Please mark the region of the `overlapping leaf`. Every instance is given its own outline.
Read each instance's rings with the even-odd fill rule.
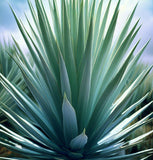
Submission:
[[[129,79],[141,55],[148,43],[136,54],[134,53],[139,41],[129,50],[132,43],[140,28],[138,19],[133,26],[130,26],[136,7],[132,11],[123,28],[116,39],[118,40],[113,42],[116,25],[118,19],[120,0],[117,2],[109,23],[109,15],[112,0],[108,2],[105,11],[103,6],[104,0],[97,1],[83,0],[60,0],[60,6],[57,0],[49,1],[49,13],[42,0],[35,0],[36,9],[29,0],[28,2],[34,25],[31,25],[29,17],[26,17],[30,28],[31,33],[26,29],[21,20],[19,20],[13,11],[16,21],[29,50],[31,59],[34,65],[28,61],[15,39],[14,41],[18,52],[12,57],[20,69],[25,81],[31,92],[35,100],[28,96],[18,87],[7,80],[4,75],[0,74],[0,81],[4,88],[9,92],[11,97],[15,100],[18,106],[25,114],[25,118],[11,110],[6,103],[0,103],[0,109],[19,132],[8,130],[4,125],[0,125],[0,132],[3,136],[0,140],[0,144],[5,146],[21,154],[27,158],[36,159],[101,159],[106,160],[125,159],[147,157],[153,153],[153,149],[148,149],[135,153],[120,155],[120,153],[142,142],[144,138],[153,133],[151,131],[126,142],[126,137],[140,127],[152,121],[151,117],[152,113],[130,126],[127,126],[146,109],[149,108],[152,102],[145,105],[139,110],[134,113],[133,112],[138,105],[146,99],[149,93],[143,95],[130,104],[131,97],[149,73],[152,67],[147,67],[143,69],[137,77],[131,78],[129,84]],[[8,137],[11,140],[7,141],[4,137]],[[123,127],[118,129],[119,125]],[[51,20],[49,14],[51,14]]]

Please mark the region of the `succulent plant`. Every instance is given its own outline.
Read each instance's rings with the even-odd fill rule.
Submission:
[[[129,105],[134,103],[139,99],[145,94],[149,91],[150,91],[149,95],[148,96],[143,103],[142,103],[138,106],[136,108],[133,112],[135,112],[141,108],[149,102],[153,100],[153,80],[153,74],[151,71],[142,84],[136,89],[129,103]],[[143,143],[133,147],[134,148],[130,148],[128,152],[138,151],[149,147],[152,148],[153,148],[153,142],[152,135],[150,135],[150,136],[146,138],[143,142]],[[153,124],[152,122],[148,124],[144,126],[143,126],[131,134],[128,138],[129,139],[133,139],[131,138],[136,137],[142,134],[152,130],[153,128]],[[133,72],[130,79],[133,79],[137,77],[146,66],[142,63],[139,63],[133,71]],[[153,112],[153,103],[152,105],[136,118],[134,122],[132,122],[132,124],[140,120],[146,116],[147,115]],[[151,160],[153,157],[150,157]]]
[[[5,41],[2,43],[0,43],[0,73],[1,73],[10,81],[14,84],[15,84],[22,89],[25,90],[26,88],[22,75],[18,67],[13,60],[9,55],[9,54],[13,55],[17,51],[14,45]],[[4,103],[12,109],[17,113],[19,112],[17,105],[14,100],[7,91],[3,88],[1,84],[0,85],[0,102]],[[6,155],[9,156],[13,155],[12,152],[1,146],[0,147],[0,155],[2,156]],[[8,119],[0,112],[0,123],[3,124],[7,125],[7,127],[13,127],[8,123]],[[21,115],[21,110],[20,113]]]
[[[133,95],[130,100],[128,105],[131,105],[137,101],[144,95],[149,92],[149,95],[148,96],[143,103],[142,103],[138,106],[137,106],[136,110],[140,109],[142,107],[148,103],[153,100],[153,72],[150,72],[149,74],[141,84],[135,91]],[[148,67],[148,65],[146,64],[142,64],[144,63],[140,62],[134,67],[130,77],[128,80],[126,85],[128,86],[131,82],[132,81],[141,74],[141,71],[145,69],[144,68]],[[137,118],[138,120],[144,117],[148,114],[150,114],[153,110],[153,106],[151,103],[151,106],[144,112]]]
[[[13,46],[8,45],[8,47],[5,42],[4,44],[6,46],[4,47],[3,48],[1,43],[0,46],[0,73],[1,73],[11,81],[13,82],[11,83],[17,83],[19,81],[20,77],[21,76],[18,76],[19,69],[12,59],[9,56],[6,52],[6,50],[7,50],[13,54],[14,50],[15,52],[15,47]],[[11,99],[9,94],[8,96],[7,91],[2,88],[2,84],[0,87],[0,100],[6,102],[4,103],[8,103],[5,101],[9,101]],[[7,96],[5,95],[7,94]]]
[[[133,103],[142,97],[142,95],[143,95],[150,91],[150,93],[146,101],[149,101],[147,102],[151,101],[152,97],[153,83],[152,78],[153,80],[153,74],[151,71],[148,76],[147,76],[142,84],[136,89],[134,94],[130,102],[131,104]],[[141,71],[145,69],[144,68],[148,67],[148,65],[146,64],[141,63],[143,62],[139,62],[135,67],[134,69],[133,67],[133,70],[129,79],[127,82],[127,87],[129,82],[130,85],[131,81],[132,81],[137,77],[139,76],[137,75],[141,74]]]
[[[124,139],[138,128],[152,121],[151,117],[152,113],[130,126],[128,126],[131,122],[147,108],[149,107],[152,102],[150,102],[134,113],[130,114],[138,105],[146,99],[149,93],[148,92],[132,105],[128,106],[128,103],[134,92],[148,74],[152,67],[147,67],[124,89],[126,83],[132,72],[133,68],[136,64],[148,43],[135,55],[134,53],[139,41],[133,47],[129,52],[128,50],[140,27],[137,20],[129,31],[130,26],[136,7],[133,10],[115,41],[114,36],[116,25],[118,19],[120,0],[117,3],[110,21],[108,15],[111,8],[111,4],[112,0],[109,1],[105,10],[103,10],[103,0],[99,1],[79,0],[67,0],[53,1],[49,0],[49,7],[45,7],[42,0],[35,0],[36,9],[29,0],[28,3],[35,26],[31,25],[31,20],[26,16],[31,32],[29,32],[13,11],[14,16],[34,62],[34,67],[32,67],[28,60],[20,49],[16,53],[14,60],[18,65],[23,75],[25,81],[36,101],[34,101],[15,85],[11,83],[0,73],[0,80],[4,88],[6,88],[17,103],[19,108],[25,113],[26,119],[12,110],[4,103],[0,102],[0,109],[19,132],[13,131],[1,124],[0,125],[0,144],[23,155],[23,159],[66,159],[86,159],[119,160],[128,159],[145,158],[149,156],[153,153],[153,149],[149,148],[135,153],[129,154],[124,153],[124,151],[142,142],[143,138],[153,133],[153,131],[145,133],[128,141]]]
[[[22,89],[25,90],[26,87],[21,73],[18,67],[13,60],[9,55],[10,53],[13,56],[17,50],[16,49],[15,45],[8,43],[4,41],[4,43],[1,43],[0,46],[0,73],[4,75],[8,80],[14,84],[15,84]],[[1,84],[0,85],[0,102],[2,102],[6,104],[8,106],[15,109],[16,108],[16,104],[14,100],[7,91],[3,88]],[[1,111],[0,114],[2,114]],[[1,117],[2,119],[2,116]]]

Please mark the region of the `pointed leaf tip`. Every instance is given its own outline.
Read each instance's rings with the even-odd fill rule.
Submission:
[[[63,95],[64,100],[67,100],[67,97],[65,91],[64,93],[64,97]]]
[[[71,140],[70,145],[71,149],[74,150],[79,150],[83,149],[86,144],[87,144],[88,138],[86,134],[85,133],[85,128],[82,133],[73,139]]]
[[[78,132],[77,119],[76,114],[74,109],[68,100],[66,96],[66,93],[64,93],[64,98],[62,107],[63,121],[63,130],[66,144],[69,144],[70,140],[77,136]]]

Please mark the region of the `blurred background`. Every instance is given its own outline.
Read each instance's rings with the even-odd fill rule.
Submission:
[[[136,38],[136,40],[140,39],[141,37],[141,42],[138,49],[140,49],[150,38],[151,40],[141,59],[142,62],[146,64],[153,64],[153,0],[122,0],[121,3],[119,20],[117,25],[117,29],[119,32],[121,28],[130,12],[138,1],[139,1],[138,8],[137,8],[133,22],[134,22],[139,18],[141,18],[140,23],[142,26]],[[26,50],[26,47],[24,42],[20,34],[13,16],[9,7],[9,3],[15,11],[18,17],[22,19],[24,23],[25,19],[24,13],[29,14],[28,6],[27,4],[27,0],[0,0],[0,40],[2,41],[4,37],[6,41],[11,39],[11,35],[13,35],[20,45],[22,49]],[[114,2],[115,4],[117,0],[113,0],[112,3],[112,7]],[[31,0],[32,2],[35,0]],[[107,2],[109,1],[104,1]]]

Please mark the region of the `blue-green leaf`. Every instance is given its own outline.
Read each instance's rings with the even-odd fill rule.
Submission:
[[[63,121],[63,130],[65,139],[65,143],[68,144],[69,144],[69,143],[73,138],[77,136],[78,132],[77,120],[75,111],[74,109],[66,97],[66,95],[64,95],[63,105],[62,105]]]
[[[70,86],[69,79],[67,71],[64,60],[61,54],[59,57],[59,60],[60,58],[59,63],[60,74],[61,84],[61,89],[63,97],[65,92],[66,94],[68,99],[71,103],[71,90]]]
[[[92,18],[90,24],[90,25],[88,38],[84,55],[81,68],[80,71],[80,83],[79,94],[78,101],[78,105],[77,112],[79,117],[80,115],[80,121],[79,119],[80,124],[79,129],[80,130],[82,131],[86,126],[87,120],[88,122],[88,118],[90,111],[90,109],[88,105],[89,98],[90,94],[91,82],[92,62],[92,57],[91,59],[92,53],[91,54],[92,46],[92,41],[93,27],[92,29],[93,24],[91,23],[93,23]]]
[[[70,145],[71,149],[77,151],[75,150],[79,150],[83,149],[86,144],[88,140],[88,138],[86,134],[85,133],[85,128],[83,132],[84,133],[82,133],[73,139],[71,140]]]

